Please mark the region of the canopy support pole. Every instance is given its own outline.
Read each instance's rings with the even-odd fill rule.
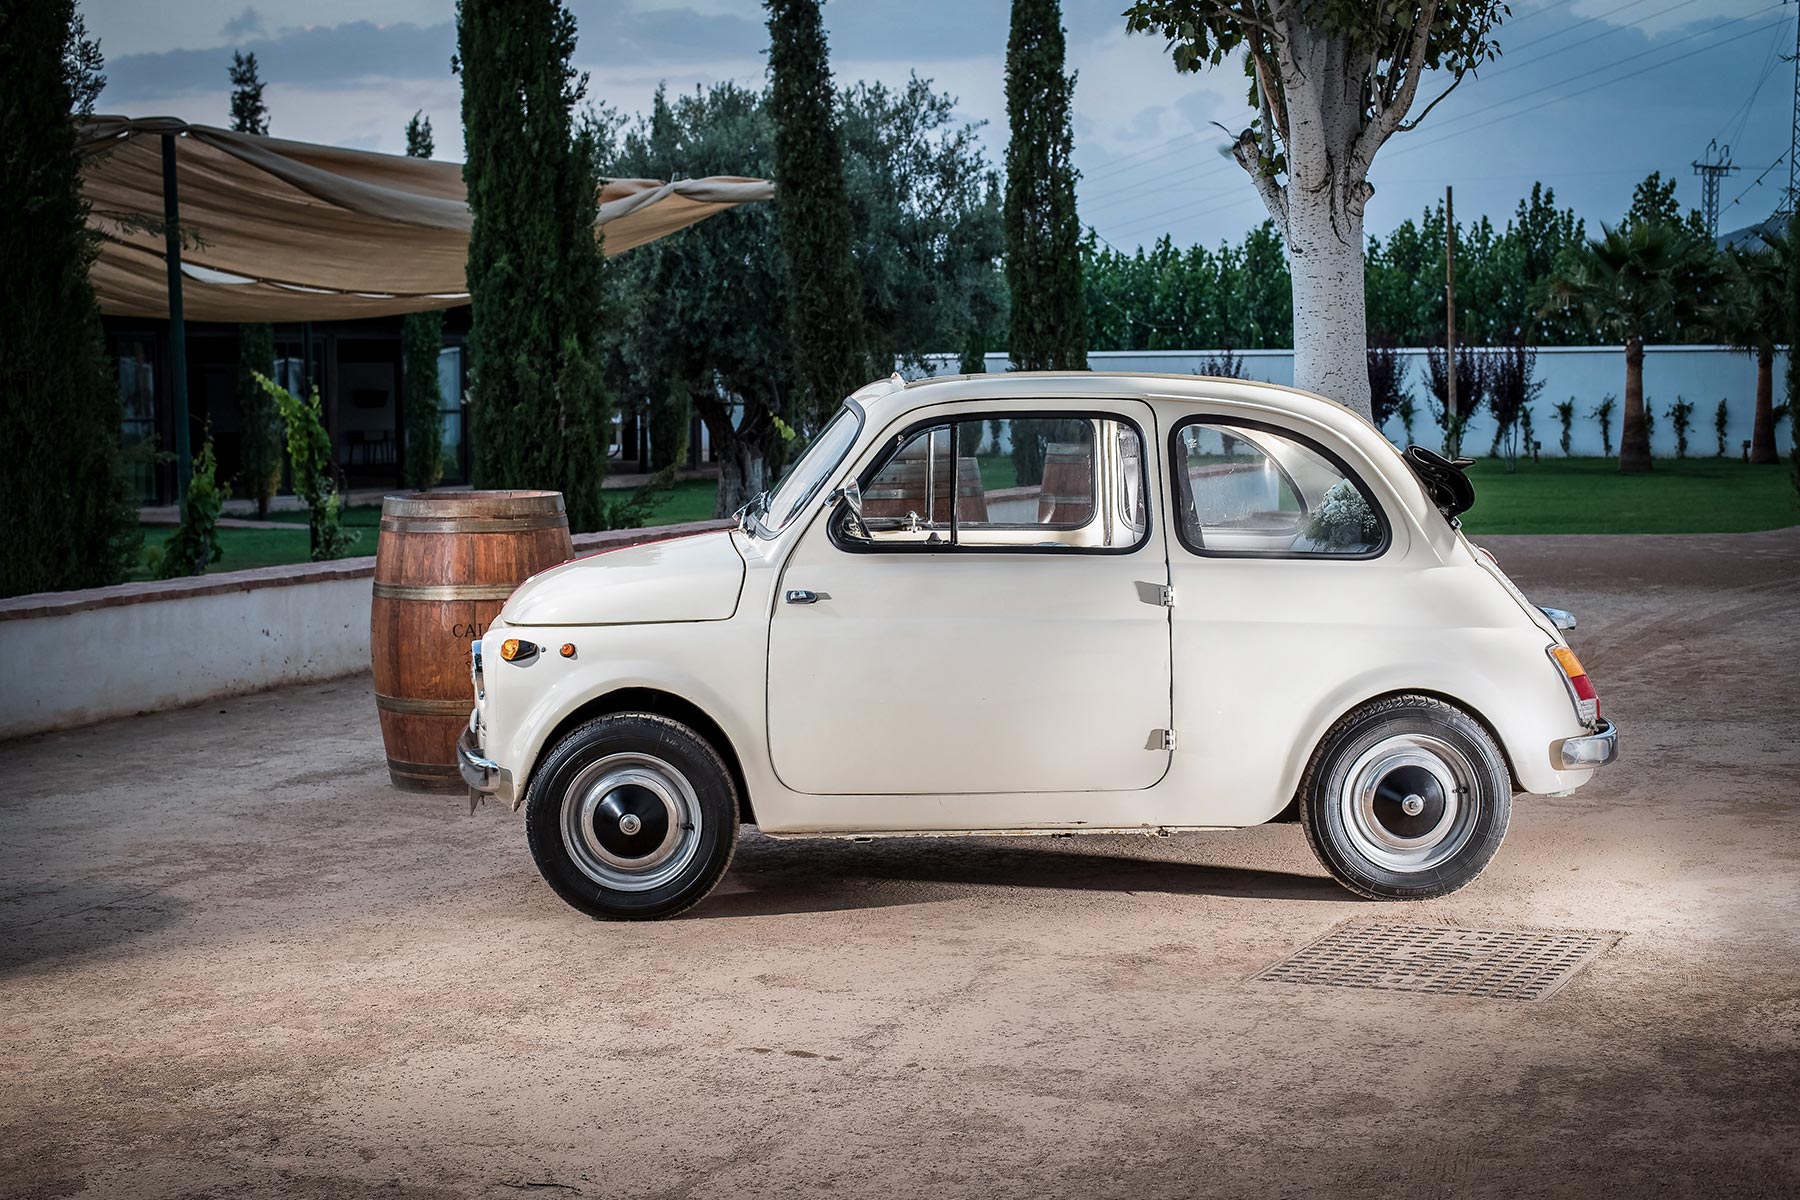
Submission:
[[[166,264],[167,268],[169,385],[173,400],[175,453],[177,461],[177,504],[184,502],[189,489],[192,471],[183,307],[176,138],[174,133],[163,133],[161,139]]]

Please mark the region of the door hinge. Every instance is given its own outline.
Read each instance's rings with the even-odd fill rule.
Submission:
[[[1165,751],[1173,751],[1176,747],[1176,732],[1171,729],[1161,729],[1160,734],[1160,748]]]
[[[1175,588],[1172,586],[1162,586],[1160,590],[1160,602],[1162,606],[1171,608],[1175,606],[1176,600]]]

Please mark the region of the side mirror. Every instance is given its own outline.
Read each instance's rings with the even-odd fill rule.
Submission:
[[[828,498],[830,504],[834,506],[840,501],[846,503],[852,512],[860,519],[862,512],[863,501],[860,486],[853,481],[841,487],[834,490]]]

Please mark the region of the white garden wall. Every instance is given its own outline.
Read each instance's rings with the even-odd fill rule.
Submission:
[[[1689,436],[1689,456],[1715,455],[1714,415],[1719,399],[1726,399],[1728,415],[1727,453],[1740,456],[1742,443],[1750,438],[1757,375],[1753,358],[1718,346],[1648,346],[1643,376],[1647,403],[1654,411],[1653,454],[1671,458],[1675,452],[1675,433],[1666,411],[1679,397],[1695,404]],[[1538,349],[1536,377],[1546,384],[1532,408],[1534,432],[1546,455],[1558,455],[1560,428],[1553,405],[1574,396],[1576,403],[1570,452],[1578,457],[1603,454],[1598,422],[1589,415],[1607,393],[1621,398],[1612,417],[1612,445],[1616,453],[1624,383],[1623,347],[1607,347],[1550,347]],[[1198,374],[1203,361],[1219,351],[1101,351],[1088,354],[1092,370]],[[1421,445],[1440,447],[1443,436],[1433,422],[1425,384],[1425,350],[1410,347],[1399,352],[1409,364],[1406,383],[1418,407],[1413,436]],[[1294,383],[1292,350],[1239,350],[1246,378],[1290,386]],[[1464,435],[1464,452],[1485,453],[1493,436],[1493,420],[1485,412],[1477,416]],[[1775,404],[1784,401],[1785,351],[1775,361]],[[957,371],[956,356],[935,356],[929,362],[934,374]],[[1397,418],[1383,429],[1392,441],[1404,445],[1404,432]],[[986,355],[988,371],[1008,370],[1006,354]],[[1792,440],[1786,421],[1777,428],[1778,447],[1786,454]]]
[[[370,669],[369,636],[374,557],[220,573],[164,582],[141,582],[88,590],[20,596],[0,601],[0,660],[10,664],[7,686],[0,690],[0,739],[287,685],[340,677]],[[575,548],[584,553],[724,526],[723,521],[576,536]]]

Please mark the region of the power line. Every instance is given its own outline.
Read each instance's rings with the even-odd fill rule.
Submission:
[[[1389,158],[1420,150],[1466,134],[1591,92],[1666,66],[1681,58],[1695,56],[1767,30],[1768,26],[1759,26],[1697,49],[1690,49],[1686,44],[1658,49],[1672,49],[1677,52],[1669,58],[1565,94],[1550,97],[1539,102],[1459,131],[1420,142],[1410,142],[1390,152]],[[1615,62],[1600,70],[1607,70],[1642,57],[1652,51],[1646,51]],[[1750,17],[1746,16],[1723,22],[1706,31],[1710,33]],[[1762,15],[1766,9],[1749,16]]]
[[[1755,188],[1761,184],[1766,176],[1777,166],[1787,159],[1788,151],[1784,150],[1770,164],[1721,210],[1721,213],[1728,211],[1738,203]]]
[[[1552,81],[1548,86],[1553,87],[1580,78],[1588,78],[1597,72],[1604,72],[1651,55],[1675,51],[1667,60],[1647,66],[1644,70],[1655,69],[1677,60],[1685,54],[1703,52],[1689,50],[1690,37],[1675,45],[1654,46],[1608,63],[1592,70],[1587,70]],[[1544,88],[1537,89],[1499,101],[1483,110],[1478,110],[1441,120],[1433,126],[1434,131],[1441,131],[1492,112],[1496,108],[1500,108],[1541,95]],[[1552,97],[1499,119],[1507,119],[1586,92],[1641,74],[1641,70],[1624,74],[1563,97]],[[1694,36],[1701,37],[1775,10],[1782,6],[1779,2],[1765,8],[1714,24]],[[1409,152],[1448,139],[1442,136],[1420,143],[1409,142],[1390,152],[1390,156]],[[1482,128],[1497,122],[1490,120],[1470,128]],[[1751,33],[1763,31],[1766,27],[1758,27]]]

